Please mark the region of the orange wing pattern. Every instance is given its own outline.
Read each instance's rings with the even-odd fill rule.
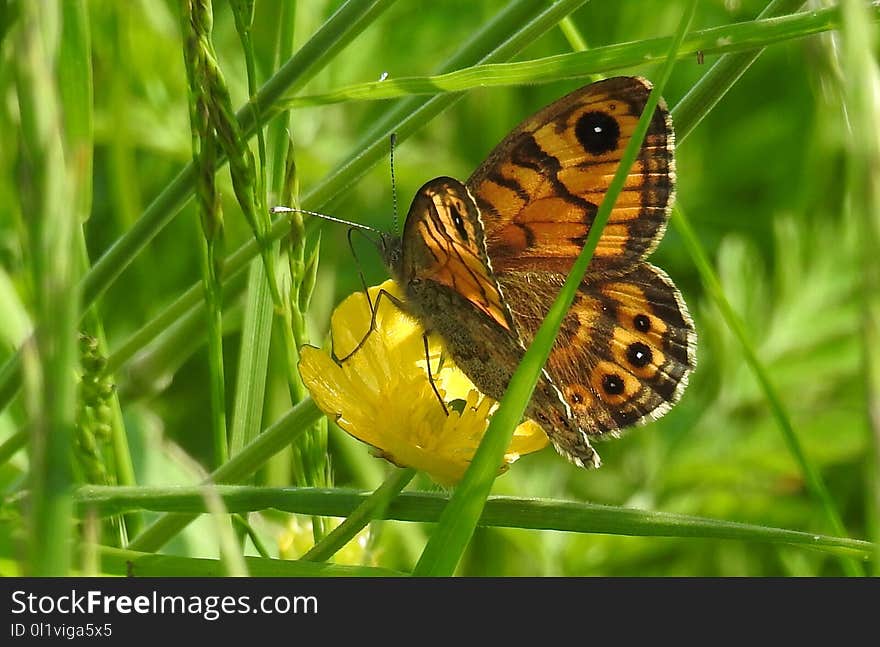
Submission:
[[[647,100],[651,85],[641,78],[619,77],[591,84],[564,97],[527,119],[504,139],[467,181],[485,221],[487,252],[498,274],[510,270],[540,270],[567,273],[583,246],[595,216]],[[615,205],[593,258],[594,269],[626,268],[648,255],[662,236],[673,196],[674,174],[674,137],[667,109],[662,102],[655,112],[638,158]]]
[[[571,309],[564,320],[547,365],[547,370],[566,398],[580,427],[589,435],[616,433],[620,428],[660,417],[679,399],[696,364],[694,327],[680,294],[666,274],[644,261],[624,274],[609,278],[583,282]],[[530,343],[566,277],[557,274],[529,275],[510,271],[499,279],[525,344]]]
[[[439,177],[425,184],[417,193],[407,217],[402,239],[402,278],[406,281],[432,281],[453,290],[508,331],[513,331],[513,324],[507,307],[500,293],[486,250],[482,222],[473,198],[463,184],[451,178]]]

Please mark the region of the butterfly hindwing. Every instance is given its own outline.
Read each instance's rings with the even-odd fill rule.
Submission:
[[[618,77],[588,85],[554,102],[518,126],[494,150],[467,182],[483,216],[488,254],[497,272],[529,269],[567,273],[582,248],[594,218],[645,105],[651,86],[644,78]],[[593,257],[594,269],[625,268],[648,255],[663,234],[674,192],[674,135],[666,106],[662,101],[653,117],[638,158],[617,201]]]
[[[696,337],[693,324],[682,298],[670,279],[658,268],[643,262],[621,275],[599,278],[590,277],[580,284],[577,296],[563,323],[547,364],[547,370],[566,398],[580,427],[589,435],[600,435],[660,417],[678,400],[695,365]],[[510,305],[517,328],[526,343],[530,342],[555,298],[565,277],[551,272],[538,276],[510,271],[499,280]]]

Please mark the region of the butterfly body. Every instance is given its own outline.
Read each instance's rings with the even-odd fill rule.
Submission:
[[[583,245],[625,147],[646,102],[651,86],[641,78],[618,77],[586,86],[551,104],[510,132],[465,184],[446,176],[429,181],[416,193],[400,238],[384,236],[381,244],[388,269],[405,292],[404,309],[441,338],[453,359],[483,393],[500,400],[527,347],[550,308]],[[598,466],[599,460],[590,440],[661,416],[680,397],[695,362],[696,334],[682,297],[666,274],[644,260],[662,238],[674,194],[673,130],[665,105],[657,108],[639,156],[618,199],[525,413],[545,429],[558,451],[580,466]]]

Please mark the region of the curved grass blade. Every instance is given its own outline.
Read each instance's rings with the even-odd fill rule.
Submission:
[[[236,455],[223,465],[212,472],[207,482],[218,484],[237,483],[256,472],[270,458],[290,444],[293,439],[313,425],[323,414],[309,397],[298,404],[285,415],[260,434]],[[128,549],[148,552],[157,550],[192,521],[196,515],[165,515],[156,521],[130,542]]]
[[[225,567],[221,560],[153,554],[104,546],[99,546],[98,549],[104,574],[133,577],[219,577],[225,575]],[[351,566],[245,556],[242,559],[251,577],[403,577],[405,573],[384,568],[361,566]]]
[[[73,62],[58,59],[62,31],[54,29],[64,20],[61,5],[34,3],[22,6],[14,64],[18,110],[21,120],[21,201],[27,227],[25,257],[28,262],[34,302],[35,321],[39,322],[36,334],[24,344],[24,372],[27,376],[26,405],[30,421],[30,486],[35,496],[27,515],[29,535],[27,544],[29,574],[39,576],[67,576],[71,563],[72,504],[71,490],[75,481],[70,453],[74,442],[76,391],[75,373],[78,366],[77,325],[81,294],[76,288],[81,266],[78,251],[78,214],[67,211],[70,204],[78,204],[77,165],[63,145],[65,137],[64,109],[80,112],[76,106],[65,106],[65,100],[79,104],[77,97],[59,93],[57,75]],[[69,23],[63,37],[85,41],[88,33]],[[66,20],[77,22],[83,14],[69,10]],[[89,44],[80,41],[77,49],[87,49]]]
[[[808,547],[825,552],[867,559],[874,555],[877,547],[870,542],[843,537],[835,537],[779,528],[686,515],[564,500],[493,496],[488,498],[478,521],[479,526],[615,535],[696,538],[777,543]],[[271,509],[297,514],[348,517],[369,499],[373,493],[342,488],[333,489],[305,488],[271,488],[221,485],[214,488],[230,512],[243,513]],[[74,493],[79,515],[92,508],[104,516],[135,510],[196,514],[208,512],[201,491],[198,487],[142,488],[86,486]],[[391,501],[384,511],[375,515],[376,519],[429,523],[438,521],[451,500],[448,494],[432,492],[404,492]]]
[[[651,64],[664,60],[673,37],[664,37],[635,42],[618,44],[570,53],[511,63],[477,65],[448,73],[423,77],[407,77],[355,84],[322,94],[298,96],[288,95],[280,105],[289,108],[311,107],[350,101],[377,101],[416,95],[432,95],[489,87],[549,83],[567,79],[582,79],[601,73]],[[677,59],[689,58],[701,51],[705,56],[757,50],[773,44],[838,29],[843,21],[841,7],[834,6],[819,10],[716,27],[690,33],[677,54]],[[880,6],[873,6],[869,14],[871,22],[880,21]]]
[[[365,527],[372,520],[382,516],[388,505],[415,476],[416,470],[409,468],[396,468],[382,485],[378,488],[347,516],[344,522],[336,528],[304,555],[302,559],[306,561],[325,561],[330,558],[341,549]]]

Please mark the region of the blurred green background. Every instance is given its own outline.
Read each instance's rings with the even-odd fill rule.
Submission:
[[[821,472],[851,536],[871,539],[873,455],[862,337],[863,292],[858,219],[847,213],[848,142],[835,36],[824,34],[771,45],[677,151],[678,203],[689,217],[789,414],[807,455]],[[664,419],[600,446],[604,466],[599,471],[580,471],[549,449],[522,459],[493,486],[496,494],[565,499],[680,513],[813,532],[830,532],[737,341],[707,294],[678,230],[672,225],[651,261],[666,270],[684,293],[699,334],[698,367],[682,400]],[[175,2],[94,0],[87,3],[94,81],[93,208],[84,228],[90,258],[94,261],[133,226],[147,205],[192,157],[178,7]],[[479,528],[458,572],[471,575],[839,575],[841,562],[826,554],[787,546],[694,538],[639,537]],[[182,452],[206,465],[210,458],[208,360],[201,334],[177,340],[168,357],[138,356],[115,375],[138,484],[167,485],[197,481]],[[379,78],[429,75],[508,3],[453,0],[430,4],[400,0],[380,16],[301,91],[309,95]],[[396,183],[402,215],[419,186],[438,175],[466,178],[501,138],[524,117],[587,81],[575,79],[544,84],[475,89],[396,148]],[[111,350],[200,279],[199,219],[192,202],[147,247],[101,298],[99,308]],[[35,216],[19,198],[21,182],[15,147],[4,146],[0,164],[0,345],[4,360],[17,348],[32,323],[33,293],[22,223]],[[347,157],[388,105],[384,102],[350,102],[295,110],[291,123],[301,192],[305,192]],[[571,15],[590,48],[673,34],[686,3],[666,0],[619,2],[593,0]],[[344,227],[324,225],[318,282],[308,317],[313,340],[321,343],[332,307],[359,287],[356,263],[348,249]],[[391,228],[392,194],[387,160],[333,200],[327,213],[382,228]],[[353,549],[349,559],[409,571],[432,526],[387,522],[374,525],[367,549]],[[329,483],[368,489],[378,486],[388,468],[358,443],[333,428],[329,431]],[[22,450],[1,466],[0,565],[19,563],[23,523],[12,501],[26,481],[28,455]],[[229,5],[214,0],[214,43],[235,107],[247,101],[246,70]],[[756,0],[700,1],[692,30],[753,20],[766,3]],[[267,513],[251,520],[274,555],[280,542],[300,542],[310,518]],[[260,80],[268,77],[278,0],[257,1],[253,33]],[[290,407],[277,332],[271,350],[263,420],[269,423]],[[4,132],[19,121],[10,61],[16,56],[15,24],[2,40],[0,75]],[[229,252],[251,237],[224,168],[218,175],[226,228],[224,247]],[[240,293],[224,305],[227,392],[235,387],[242,305]],[[675,106],[718,57],[680,59],[664,95]],[[304,43],[341,3],[305,0],[296,3],[295,45]],[[216,541],[202,520],[169,544],[170,551],[191,556],[216,556]],[[524,60],[572,51],[561,30],[553,28],[514,58]],[[28,425],[21,396],[0,415],[0,443]],[[284,454],[258,475],[257,483],[285,485],[291,482],[291,457]],[[360,244],[358,258],[371,285],[387,278],[378,256]],[[652,77],[656,66],[610,71]],[[436,489],[419,476],[417,487]]]

